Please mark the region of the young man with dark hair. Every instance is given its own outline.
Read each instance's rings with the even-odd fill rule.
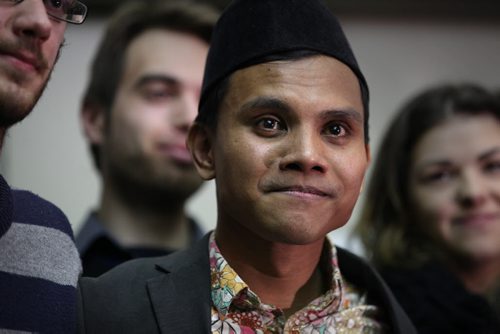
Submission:
[[[370,157],[368,142],[368,87],[338,21],[320,0],[235,0],[225,11],[217,23],[207,61],[198,117],[189,133],[188,145],[199,173],[206,180],[215,179],[218,209],[217,228],[190,249],[165,257],[129,263],[95,280],[82,280],[80,287],[80,331],[89,333],[101,330],[116,333],[132,327],[138,332],[165,333],[415,333],[412,325],[376,272],[358,257],[331,244],[326,235],[346,223],[358,198]]]
[[[84,276],[98,276],[121,263],[134,258],[164,255],[178,249],[185,248],[203,236],[201,229],[185,212],[185,203],[203,182],[195,169],[185,143],[188,129],[196,116],[206,55],[217,14],[211,7],[186,1],[135,1],[124,5],[111,19],[93,62],[90,81],[84,95],[81,118],[94,160],[102,181],[102,191],[98,209],[90,214],[77,236],[77,245],[81,255]]]
[[[28,191],[11,189],[5,180],[0,175],[0,333],[70,333],[76,330],[76,286],[81,267],[70,224],[64,214],[51,203]],[[10,1],[0,0],[0,149],[9,128],[24,119],[33,109],[45,87],[60,53],[67,22],[79,24],[84,21],[88,9],[80,1],[62,1],[60,6],[51,1]]]

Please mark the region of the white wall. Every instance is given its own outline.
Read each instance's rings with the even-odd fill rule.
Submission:
[[[384,128],[396,107],[416,91],[430,84],[449,81],[466,80],[483,84],[491,88],[500,87],[500,24],[426,21],[374,20],[343,18],[342,22],[370,86],[371,92],[371,123],[372,152],[376,154],[378,141]],[[29,189],[55,203],[67,214],[76,230],[87,212],[98,201],[98,178],[93,168],[81,131],[78,118],[80,97],[87,80],[87,70],[104,25],[104,21],[88,20],[83,26],[69,26],[67,33],[67,43],[48,88],[32,115],[20,124],[11,129],[6,139],[1,158],[2,173],[12,186]],[[208,230],[215,225],[216,212],[213,184],[209,184],[190,202],[189,209]],[[348,227],[332,233],[338,244],[346,245]]]

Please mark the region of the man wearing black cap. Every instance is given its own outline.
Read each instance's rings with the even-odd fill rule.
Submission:
[[[318,0],[236,0],[226,10],[217,23],[207,61],[198,117],[189,134],[188,144],[199,173],[205,179],[215,179],[218,205],[217,228],[192,248],[166,257],[134,261],[119,267],[98,279],[83,279],[80,288],[80,332],[215,333],[415,333],[413,327],[377,274],[359,258],[330,244],[325,235],[347,223],[360,191],[369,159],[368,134],[368,87],[340,26],[328,9]]]

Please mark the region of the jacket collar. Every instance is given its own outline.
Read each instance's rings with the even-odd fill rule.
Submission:
[[[210,271],[208,247],[209,233],[193,246],[186,250],[175,253],[167,257],[158,258],[156,262],[156,269],[163,273],[147,281],[147,288],[149,296],[161,333],[210,333],[211,329],[210,310],[211,306],[210,285]],[[356,285],[364,287],[367,291],[370,297],[378,301],[380,306],[387,312],[388,321],[395,333],[416,333],[415,329],[377,272],[358,257],[338,247],[337,252],[340,269],[345,277]]]
[[[156,269],[164,273],[147,281],[147,289],[161,333],[210,333],[210,309],[211,305],[210,292],[210,273],[208,249],[208,233],[205,237],[188,249],[175,253],[170,256],[159,258],[156,264]]]

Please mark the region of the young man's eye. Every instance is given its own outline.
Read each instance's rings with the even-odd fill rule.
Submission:
[[[148,90],[150,91],[146,91],[144,95],[147,99],[153,99],[166,98],[172,95],[163,90]]]
[[[66,8],[67,4],[62,0],[44,0],[45,5],[49,7],[52,10],[62,10],[60,9],[63,8],[64,5]]]
[[[152,101],[161,101],[173,98],[177,93],[176,89],[171,89],[167,87],[161,86],[158,87],[152,86],[148,87],[144,87],[141,91],[141,94],[145,100]]]
[[[63,1],[61,0],[51,0],[49,1],[52,7],[54,8],[58,8],[62,7]]]

